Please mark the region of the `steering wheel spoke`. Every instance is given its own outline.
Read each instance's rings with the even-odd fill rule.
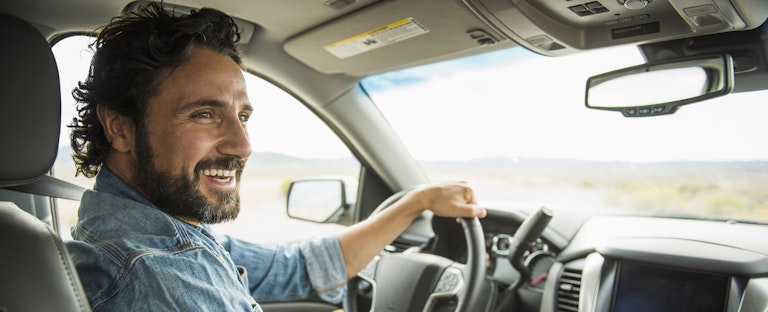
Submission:
[[[440,300],[449,300],[455,297],[458,302],[462,300],[463,289],[465,286],[465,278],[466,270],[463,269],[463,265],[455,264],[445,269],[441,275],[432,293],[429,297],[422,311],[431,311],[438,302]]]

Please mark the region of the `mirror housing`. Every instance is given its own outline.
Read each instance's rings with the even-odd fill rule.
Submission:
[[[702,101],[728,94],[733,90],[734,71],[732,57],[728,54],[720,55],[707,55],[670,59],[617,70],[590,77],[587,81],[585,103],[588,108],[602,110],[619,111],[626,117],[642,117],[663,115],[675,113],[679,106]]]
[[[287,196],[286,209],[287,215],[291,218],[318,223],[337,223],[346,225],[354,220],[351,216],[346,216],[350,210],[349,208],[354,204],[354,197],[357,191],[356,181],[350,178],[342,177],[338,178],[311,178],[291,181]]]

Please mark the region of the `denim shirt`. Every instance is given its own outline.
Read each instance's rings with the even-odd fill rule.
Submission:
[[[345,294],[346,270],[337,237],[318,238],[291,245],[258,245],[227,236],[216,237],[208,225],[194,226],[179,220],[160,210],[106,168],[102,168],[97,177],[94,190],[84,193],[79,210],[79,221],[72,229],[73,240],[65,242],[94,311],[262,311],[255,300],[263,302],[293,300],[318,295],[328,302],[339,303]]]

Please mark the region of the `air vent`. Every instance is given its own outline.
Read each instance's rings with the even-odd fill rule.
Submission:
[[[561,275],[557,299],[557,312],[577,312],[579,307],[579,295],[581,287],[581,280],[582,272],[579,270],[570,269],[566,268]]]

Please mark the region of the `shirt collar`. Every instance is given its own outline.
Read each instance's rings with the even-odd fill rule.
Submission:
[[[134,188],[126,183],[126,182],[109,170],[106,166],[103,166],[97,175],[93,190],[106,193],[138,202],[145,205],[157,208],[156,206],[142,195]]]

